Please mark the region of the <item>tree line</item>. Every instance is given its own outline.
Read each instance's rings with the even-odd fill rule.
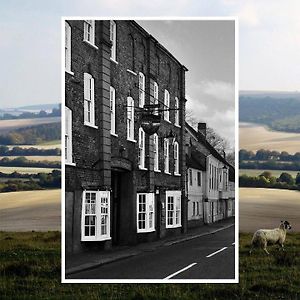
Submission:
[[[0,145],[0,156],[60,156],[61,154],[61,149],[57,148],[49,149],[40,149],[33,147],[28,148],[16,147],[18,146],[10,148],[9,146]]]
[[[3,116],[0,116],[0,120],[4,120],[21,119],[31,119],[36,118],[55,117],[60,117],[61,115],[61,105],[59,105],[58,108],[53,108],[51,112],[49,113],[43,110],[41,110],[37,113],[29,112],[24,112],[19,115],[13,115],[8,113],[4,113]]]
[[[9,179],[4,182],[0,182],[0,192],[26,191],[31,190],[37,190],[53,188],[61,188],[61,172],[58,170],[54,170],[50,173],[41,173],[32,175],[26,174],[20,174],[15,172],[14,179]],[[1,173],[1,176],[9,178],[11,174],[7,174]],[[26,175],[28,179],[27,181],[20,180],[24,175]]]
[[[239,176],[239,186],[241,187],[245,187],[268,188],[286,189],[295,190],[300,190],[300,172],[298,173],[297,174],[295,178],[290,174],[286,172],[280,173],[282,174],[278,177],[273,176],[271,172],[267,171],[264,171],[263,173],[258,176],[253,176],[243,175]]]
[[[21,128],[16,129],[4,134],[0,135],[0,144],[5,145],[32,145],[39,144],[46,141],[57,140],[61,140],[61,123],[59,122],[57,123],[43,124]]]
[[[275,130],[290,132],[300,132],[300,105],[299,96],[295,95],[291,95],[288,97],[276,98],[273,96],[259,96],[241,95],[239,98],[239,116],[241,122],[249,122],[263,124],[267,125],[271,128]]]
[[[296,152],[295,154],[289,154],[288,152],[284,151],[280,152],[261,149],[256,151],[256,152],[243,149],[242,148],[239,152],[239,159],[240,161],[247,160],[268,161],[266,160],[279,161],[296,161],[300,162],[300,152]]]
[[[6,157],[5,157],[0,160],[0,166],[15,167],[26,167],[45,168],[59,168],[61,167],[61,163],[60,162],[50,161],[38,161],[28,160],[27,158],[23,157],[18,157],[14,159],[10,159]]]

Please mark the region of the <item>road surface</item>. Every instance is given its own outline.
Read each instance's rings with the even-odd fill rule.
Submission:
[[[235,275],[235,252],[234,254],[235,245],[234,226],[219,232],[174,245],[164,247],[129,258],[104,265],[88,270],[67,276],[68,279],[164,279],[167,281],[169,279],[234,279]]]

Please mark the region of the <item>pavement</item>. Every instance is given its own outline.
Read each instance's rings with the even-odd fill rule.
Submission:
[[[114,247],[113,249],[104,251],[92,251],[71,255],[66,256],[66,266],[65,273],[67,278],[70,275],[89,270],[108,264],[143,254],[147,252],[151,252],[166,247],[182,243],[205,236],[210,235],[234,226],[234,217],[232,217],[227,219],[219,221],[215,223],[189,229],[187,233],[174,237],[167,237],[154,242],[143,243],[133,246]]]

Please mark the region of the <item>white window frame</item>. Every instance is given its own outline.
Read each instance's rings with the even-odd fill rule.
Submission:
[[[110,20],[110,40],[112,44],[111,49],[111,54],[110,56],[111,60],[115,61],[116,63],[116,22],[112,20]]]
[[[145,103],[145,75],[141,72],[139,72],[138,81],[139,79],[139,107],[144,107]]]
[[[158,85],[155,81],[153,84],[153,92],[154,104],[157,105],[159,104],[158,97]],[[157,115],[158,115],[158,107],[154,109],[154,114]]]
[[[75,75],[74,74],[71,70],[71,27],[69,23],[65,21],[65,71],[71,74],[71,75]]]
[[[95,126],[95,111],[94,90],[94,79],[91,74],[87,73],[84,73],[84,125],[85,125],[97,128],[97,126]]]
[[[84,190],[82,196],[82,210],[81,233],[81,241],[102,241],[111,239],[110,232],[110,191],[100,191]],[[95,235],[85,235],[85,228],[87,225],[85,221],[88,216],[95,216]],[[90,200],[91,200],[88,204],[87,199],[87,194],[91,195],[94,194],[95,198],[94,202],[91,202],[92,200],[90,196]]]
[[[164,120],[168,122],[170,122],[169,117],[170,113],[169,115],[170,101],[170,95],[167,89],[166,91],[165,89],[164,94]]]
[[[139,129],[139,133],[138,148],[138,153],[139,169],[143,169],[144,170],[146,169],[145,164],[145,134],[144,130],[140,127]]]
[[[157,134],[154,134],[153,137],[153,142],[154,158],[154,171],[159,172],[160,172],[159,167],[159,139]]]
[[[127,140],[131,141],[136,142],[134,139],[134,99],[131,97],[127,97]]]
[[[73,163],[72,150],[72,110],[67,107],[65,107],[65,163],[69,165],[76,165]]]
[[[181,227],[181,191],[166,191],[166,228],[174,228]]]
[[[179,170],[179,144],[178,142],[174,142],[174,149],[173,147],[174,153],[174,174],[176,175],[180,175]]]
[[[164,140],[164,171],[165,173],[170,174],[169,169],[170,171],[169,164],[169,141],[166,137]]]
[[[110,88],[110,104],[111,122],[111,131],[110,129],[111,134],[116,135],[116,107],[115,94],[115,90],[111,85]]]
[[[176,96],[175,99],[175,123],[174,121],[175,126],[176,126],[180,127],[179,122],[179,100]]]
[[[155,197],[154,193],[137,193],[137,233],[151,232],[155,231],[155,200],[154,202]],[[144,204],[140,203],[141,197],[144,196],[145,202]],[[143,221],[144,221],[144,226],[141,226]],[[142,220],[141,216],[145,216]]]
[[[84,20],[84,41],[96,48],[98,49],[98,48],[95,44],[95,20]]]

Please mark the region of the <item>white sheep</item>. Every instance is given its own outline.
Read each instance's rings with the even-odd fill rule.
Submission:
[[[284,249],[284,241],[285,243],[287,229],[291,229],[292,228],[289,223],[288,221],[281,221],[279,228],[271,229],[260,229],[255,232],[253,236],[251,244],[253,244],[249,253],[250,255],[255,247],[259,247],[263,249],[267,255],[268,254],[270,253],[267,251],[267,245],[278,244],[281,246],[281,249]]]

